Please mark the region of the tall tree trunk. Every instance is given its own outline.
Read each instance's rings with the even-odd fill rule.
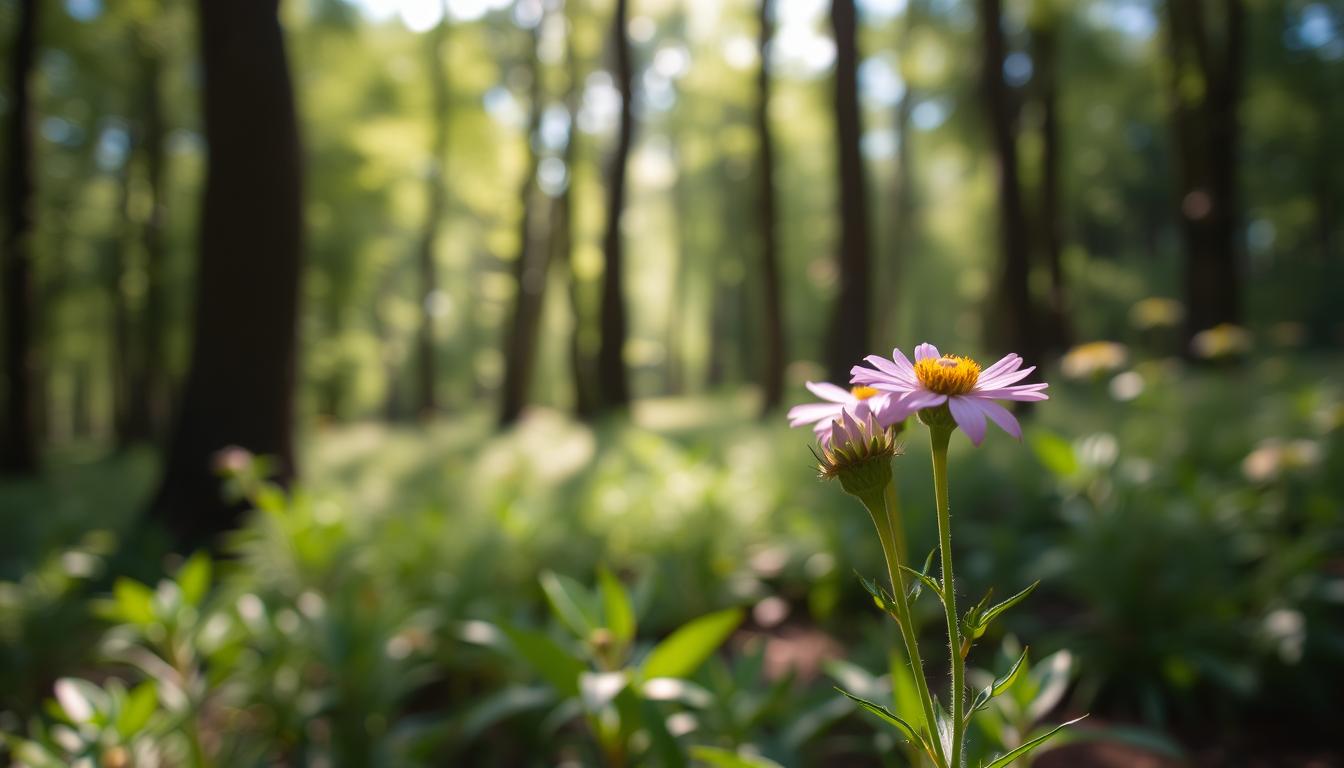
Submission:
[[[1044,339],[1055,350],[1065,349],[1071,345],[1073,336],[1066,281],[1062,264],[1062,252],[1064,243],[1063,218],[1060,194],[1060,150],[1058,108],[1057,22],[1051,9],[1043,9],[1031,30],[1034,70],[1041,113],[1042,171],[1040,194],[1039,229],[1041,237],[1040,252],[1048,269],[1050,280],[1049,310],[1050,322]]]
[[[623,352],[628,332],[628,323],[623,291],[624,269],[624,252],[621,224],[626,195],[627,162],[633,139],[633,75],[632,54],[626,30],[629,0],[616,0],[611,32],[611,40],[615,54],[615,75],[621,99],[621,105],[617,143],[609,163],[607,190],[607,217],[604,245],[605,260],[602,286],[600,328],[601,336],[597,364],[601,407],[605,410],[622,409],[630,404],[630,392]]]
[[[839,288],[833,311],[827,351],[829,373],[832,381],[847,382],[850,377],[850,368],[870,352],[870,266],[867,190],[860,147],[861,129],[857,76],[858,63],[857,32],[857,16],[854,0],[832,0],[830,13],[836,48],[834,96],[841,231],[838,256]]]
[[[165,174],[165,129],[161,95],[162,67],[160,53],[149,48],[141,56],[143,94],[141,104],[143,128],[140,146],[144,154],[144,165],[150,209],[143,226],[142,239],[146,257],[145,269],[146,281],[141,339],[143,347],[130,392],[128,436],[132,441],[150,441],[161,435],[166,415],[168,388],[164,362],[164,329],[166,325],[164,286],[165,253],[164,244],[164,218],[166,205],[163,190]],[[142,45],[154,46],[152,41]]]
[[[151,512],[169,528],[182,548],[202,545],[241,522],[242,509],[221,500],[219,479],[212,470],[212,456],[230,444],[276,458],[282,480],[293,474],[293,402],[297,338],[297,310],[302,240],[301,154],[293,96],[276,0],[199,0],[204,78],[204,126],[209,147],[198,267],[192,357],[176,426],[166,457],[166,473]]]
[[[906,5],[897,47],[901,63],[900,72],[904,89],[896,108],[895,127],[897,137],[896,158],[897,165],[894,187],[891,227],[891,251],[882,283],[890,291],[881,305],[880,331],[885,334],[892,334],[897,330],[901,305],[899,299],[904,264],[915,243],[916,193],[911,131],[912,116],[918,95],[912,82],[909,52],[918,15],[918,0],[909,0]]]
[[[1240,128],[1237,112],[1243,85],[1244,43],[1244,7],[1241,0],[1233,0],[1210,7],[1198,0],[1167,0],[1171,112],[1178,159],[1179,210],[1182,239],[1186,254],[1184,285],[1187,308],[1185,330],[1187,338],[1221,323],[1241,322],[1241,276],[1239,236],[1238,163]],[[1222,9],[1220,25],[1209,17]],[[1203,83],[1198,93],[1188,86],[1192,82]]]
[[[537,247],[536,214],[539,191],[537,184],[538,155],[536,151],[543,108],[542,71],[536,53],[544,17],[532,31],[530,69],[531,85],[527,143],[528,162],[521,191],[523,210],[520,226],[520,245],[514,266],[515,300],[511,326],[505,340],[505,367],[499,424],[505,426],[516,422],[527,402],[536,358],[544,296],[547,283],[550,253],[546,247]]]
[[[111,381],[111,409],[114,440],[118,449],[127,448],[137,440],[131,425],[132,401],[134,397],[131,330],[132,313],[124,287],[127,270],[127,244],[132,229],[131,202],[131,159],[138,139],[133,132],[130,140],[131,146],[118,171],[119,196],[117,209],[124,228],[117,228],[107,241],[107,288],[110,312],[109,323],[111,338],[108,361]]]
[[[33,105],[30,85],[36,58],[39,0],[21,0],[18,5],[18,21],[11,59],[5,177],[6,226],[3,236],[3,304],[5,335],[4,366],[5,372],[3,430],[0,434],[0,473],[30,474],[38,469],[37,429],[36,352],[33,342],[35,317],[32,236],[34,230],[35,198],[33,191]]]
[[[573,322],[568,347],[568,353],[574,392],[573,412],[576,417],[586,420],[594,416],[598,409],[593,362],[585,349],[584,338],[588,315],[585,309],[580,281],[573,268],[574,228],[575,221],[573,200],[578,152],[578,130],[577,123],[581,100],[582,84],[576,48],[571,34],[567,36],[566,64],[568,81],[565,101],[569,122],[562,158],[566,172],[565,188],[553,200],[550,216],[552,257],[566,280]],[[566,5],[567,21],[573,30],[574,10]]]
[[[444,176],[447,147],[449,93],[443,62],[446,46],[448,15],[445,9],[444,17],[430,34],[428,57],[433,129],[432,154],[427,172],[426,217],[418,250],[418,266],[420,323],[417,336],[416,406],[421,418],[431,417],[438,408],[435,324],[435,307],[438,288],[436,246],[445,205],[446,192]]]
[[[782,399],[785,368],[784,316],[778,248],[777,211],[775,184],[774,150],[769,117],[771,90],[769,51],[774,32],[773,0],[761,0],[759,19],[759,48],[758,95],[756,110],[759,161],[759,217],[761,244],[761,279],[764,341],[761,380],[763,413],[768,414],[778,407]]]
[[[1036,326],[1030,292],[1030,250],[1017,155],[1013,99],[1003,75],[1006,45],[1001,26],[1001,0],[980,0],[980,20],[984,50],[982,77],[985,103],[997,173],[1000,267],[995,306],[987,315],[986,335],[995,348],[1017,352],[1028,360],[1039,360],[1042,348]]]

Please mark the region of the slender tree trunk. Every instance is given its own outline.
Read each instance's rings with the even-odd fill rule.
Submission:
[[[212,457],[230,444],[277,459],[281,480],[293,474],[293,402],[297,338],[297,310],[302,240],[301,149],[277,0],[199,0],[204,78],[204,125],[209,148],[200,247],[191,363],[173,437],[166,455],[166,472],[151,514],[167,525],[183,549],[201,545],[240,523],[242,510],[221,500],[219,480],[212,470]]]
[[[538,157],[536,151],[543,107],[542,72],[537,56],[537,48],[543,19],[531,33],[531,55],[530,66],[531,86],[527,142],[528,162],[521,191],[523,211],[520,227],[520,245],[514,266],[515,304],[504,352],[505,366],[499,422],[502,427],[516,422],[527,402],[536,359],[550,254],[547,248],[537,247],[536,214],[539,191],[537,184]]]
[[[1171,113],[1178,159],[1179,210],[1182,240],[1186,254],[1184,284],[1187,308],[1185,330],[1187,338],[1220,323],[1241,323],[1241,275],[1239,237],[1238,169],[1240,125],[1237,113],[1242,90],[1244,51],[1244,5],[1238,0],[1207,6],[1198,0],[1167,0]],[[1202,93],[1192,93],[1187,84],[1197,79],[1203,84]],[[1221,14],[1221,25],[1211,22],[1211,14]]]
[[[1041,235],[1040,252],[1047,266],[1050,279],[1049,326],[1045,339],[1054,350],[1067,349],[1072,343],[1072,321],[1069,308],[1066,281],[1062,264],[1062,252],[1064,243],[1063,216],[1060,194],[1060,149],[1058,107],[1057,23],[1052,17],[1039,19],[1032,29],[1033,58],[1042,118],[1041,135],[1043,152],[1039,226]]]
[[[131,426],[132,400],[134,396],[131,332],[131,311],[124,288],[124,282],[127,271],[127,243],[131,229],[131,159],[137,139],[132,133],[131,147],[118,172],[119,198],[117,209],[125,228],[116,230],[107,242],[107,288],[110,311],[109,326],[112,336],[108,359],[111,382],[112,425],[115,445],[122,450],[137,441]]]
[[[769,50],[774,31],[773,0],[761,0],[759,20],[759,53],[761,62],[758,74],[758,95],[756,110],[759,161],[759,210],[761,245],[761,278],[764,340],[761,379],[763,413],[770,414],[782,401],[785,366],[784,318],[778,248],[777,213],[775,186],[774,148],[769,117],[771,90],[771,75],[769,63]]]
[[[5,334],[4,365],[5,372],[3,430],[0,434],[0,473],[30,474],[38,469],[36,390],[37,352],[33,345],[35,316],[32,235],[34,230],[35,198],[33,191],[33,105],[30,85],[36,59],[39,0],[19,0],[16,35],[11,54],[5,181],[6,225],[3,236],[3,306]]]
[[[607,189],[607,218],[604,245],[605,262],[602,285],[600,330],[601,338],[597,362],[601,407],[605,410],[626,408],[630,402],[629,376],[622,356],[629,328],[623,292],[624,268],[624,252],[621,224],[626,195],[627,162],[633,139],[633,75],[632,54],[626,31],[629,0],[617,0],[612,24],[611,39],[615,54],[615,75],[621,98],[621,105],[617,144],[610,161]]]
[[[562,158],[566,172],[565,187],[553,201],[550,217],[553,258],[566,280],[573,322],[568,347],[568,354],[574,391],[573,413],[580,419],[588,420],[598,411],[593,361],[585,349],[584,338],[588,315],[585,309],[581,285],[572,265],[575,222],[573,200],[578,154],[578,131],[577,122],[581,99],[582,80],[572,33],[567,40],[566,62],[568,83],[565,101],[569,122]],[[565,6],[571,30],[575,18],[574,11]]]
[[[166,417],[168,389],[164,360],[164,331],[166,324],[164,285],[165,256],[164,237],[165,197],[163,191],[165,172],[165,128],[161,96],[162,66],[158,51],[148,50],[141,57],[143,95],[141,104],[143,125],[142,139],[139,143],[144,155],[144,164],[150,208],[143,226],[142,239],[146,257],[145,269],[146,279],[141,341],[143,346],[138,366],[133,375],[127,437],[133,441],[152,441],[161,435]]]
[[[902,63],[901,74],[905,89],[897,105],[895,124],[897,137],[896,158],[897,164],[893,201],[891,231],[891,251],[883,283],[888,289],[879,311],[881,315],[880,328],[883,333],[892,334],[898,329],[898,320],[901,307],[899,298],[905,261],[915,245],[916,195],[911,129],[913,110],[919,96],[912,82],[910,68],[903,65],[910,57],[908,53],[917,21],[918,0],[908,0],[897,46]]]
[[[860,146],[862,132],[860,118],[857,76],[859,54],[857,44],[857,14],[854,0],[832,0],[830,13],[836,48],[834,95],[841,232],[838,257],[839,289],[833,311],[827,351],[828,368],[832,381],[849,381],[851,367],[872,351],[870,347],[870,255],[867,192]]]
[[[999,232],[1000,268],[995,310],[987,314],[986,334],[995,347],[1016,352],[1029,360],[1039,360],[1043,346],[1037,332],[1029,286],[1030,250],[1017,155],[1013,99],[1003,76],[1006,45],[1001,26],[1001,0],[980,0],[980,19],[984,48],[982,77],[985,103],[996,165],[999,211]]]
[[[430,34],[428,57],[433,129],[432,154],[427,172],[426,217],[418,250],[419,305],[420,321],[417,337],[416,407],[421,418],[430,418],[439,407],[437,388],[437,345],[435,335],[435,308],[438,285],[436,247],[445,205],[446,192],[444,179],[447,145],[449,94],[443,63],[446,46],[448,16],[445,10],[445,16]]]

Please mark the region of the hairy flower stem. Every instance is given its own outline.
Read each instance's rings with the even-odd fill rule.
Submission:
[[[948,766],[940,737],[931,697],[925,677],[917,638],[907,595],[907,589],[901,568],[904,563],[905,539],[899,504],[894,482],[888,482],[882,493],[860,497],[877,530],[887,566],[897,614],[896,619],[906,650],[906,655],[922,706],[926,729],[935,754],[931,755],[938,766]]]
[[[940,424],[932,424],[929,428],[935,490],[942,578],[943,601],[945,609],[951,662],[952,693],[952,736],[950,748],[950,768],[960,768],[965,726],[964,718],[965,702],[965,658],[961,651],[963,646],[957,614],[951,535],[947,470],[947,453],[950,437],[954,427]]]

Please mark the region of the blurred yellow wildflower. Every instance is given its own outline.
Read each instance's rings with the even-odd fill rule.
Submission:
[[[1122,344],[1110,341],[1092,341],[1075,346],[1066,353],[1061,361],[1061,371],[1066,377],[1075,379],[1086,378],[1118,370],[1124,366],[1128,357],[1127,348]]]

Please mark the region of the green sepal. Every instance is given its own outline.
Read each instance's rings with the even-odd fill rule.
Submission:
[[[1014,684],[1020,676],[1026,669],[1026,664],[1029,648],[1024,648],[1022,653],[1006,674],[995,680],[978,694],[969,712],[968,716],[987,707],[991,699],[1001,694]]]
[[[1031,740],[1012,750],[996,758],[992,762],[982,765],[982,768],[1004,768],[1020,757],[1040,746],[1060,731],[1067,727],[1085,719],[1087,715],[1072,720],[1061,724],[1043,735]]]

